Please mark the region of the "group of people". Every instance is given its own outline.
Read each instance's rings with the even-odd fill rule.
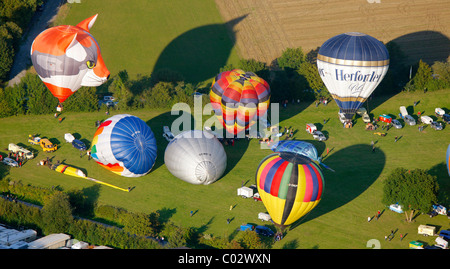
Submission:
[[[24,155],[23,152],[15,152],[9,151],[8,156],[8,158],[12,159],[16,161],[18,165],[18,167],[20,167],[25,163],[27,159]],[[3,161],[3,157],[0,153],[0,162]]]

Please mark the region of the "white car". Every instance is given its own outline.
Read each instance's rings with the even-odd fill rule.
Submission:
[[[169,142],[173,140],[174,139],[174,135],[173,134],[170,130],[168,126],[163,126],[163,137]]]
[[[324,141],[327,140],[326,136],[320,131],[316,131],[312,134],[313,136],[313,138],[320,141]]]
[[[433,120],[431,117],[427,116],[421,116],[420,119],[421,122],[425,124],[430,124],[434,121]]]
[[[2,162],[5,164],[13,167],[17,167],[18,165],[18,163],[14,160],[10,158],[6,157],[7,158],[4,158]]]
[[[397,119],[393,119],[392,121],[392,125],[397,129],[401,129],[403,127],[401,123]]]

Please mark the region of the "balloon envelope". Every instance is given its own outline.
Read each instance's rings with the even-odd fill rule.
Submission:
[[[314,161],[320,162],[318,161],[320,161],[317,150],[313,144],[304,141],[294,140],[281,140],[271,146],[271,150],[275,152],[291,152],[299,154],[307,157]]]
[[[317,58],[317,64],[319,73],[326,87],[347,119],[351,119],[358,109],[372,93],[385,76],[389,66],[389,54],[383,43],[372,37],[362,33],[350,32],[335,36],[323,43],[319,50]]]
[[[270,88],[268,83],[264,80],[251,72],[246,72],[240,69],[235,69],[230,71],[226,71],[219,74],[214,79],[210,93],[210,101],[217,117],[229,133],[236,134],[248,128],[256,122],[257,118],[263,116],[267,111],[270,101]]]
[[[119,114],[111,117],[104,121],[98,128],[93,139],[91,151],[92,158],[105,168],[119,175],[127,177],[137,177],[142,176],[148,173],[155,163],[157,152],[156,140],[150,127],[142,120],[135,116],[124,114]]]
[[[169,143],[165,151],[164,161],[166,166],[172,175],[182,180],[192,184],[202,184],[207,185],[213,183],[222,176],[226,168],[227,158],[224,148],[217,138],[211,134],[198,130],[191,130],[179,134]]]
[[[98,43],[89,31],[98,16],[96,15],[81,22],[75,26],[65,25],[52,27],[43,31],[35,38],[31,47],[31,58],[34,68],[41,79],[54,96],[57,97],[60,103],[64,102],[65,100],[82,86],[98,86],[104,83],[110,74],[103,61]]]
[[[320,201],[324,187],[324,179],[319,166],[306,157],[295,153],[286,152],[272,154],[264,158],[260,163],[257,169],[256,175],[256,179],[258,191],[263,202],[274,223],[282,227],[286,226],[291,224],[312,210]]]

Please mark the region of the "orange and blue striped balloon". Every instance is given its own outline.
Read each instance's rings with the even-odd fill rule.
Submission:
[[[324,188],[324,177],[318,165],[305,156],[290,152],[280,152],[269,155],[262,160],[259,165],[256,174],[256,179],[258,191],[265,206],[274,223],[282,227],[290,225],[311,211],[320,202]]]
[[[266,81],[255,74],[251,72],[246,72],[240,69],[235,69],[230,71],[226,71],[219,74],[214,79],[210,93],[210,100],[216,116],[229,133],[236,134],[248,128],[256,122],[258,118],[264,115],[267,111],[270,101],[270,86]]]

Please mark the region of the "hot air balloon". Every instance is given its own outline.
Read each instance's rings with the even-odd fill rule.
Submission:
[[[256,183],[259,194],[266,208],[274,223],[283,228],[293,223],[312,210],[320,202],[324,187],[324,178],[318,165],[311,161],[308,157],[298,154],[290,152],[282,152],[272,154],[264,158],[260,163],[257,169],[256,176]]]
[[[41,79],[54,96],[62,103],[82,86],[98,86],[104,83],[110,74],[102,58],[99,45],[89,31],[96,20],[98,13],[74,26],[66,25],[52,27],[41,32],[34,40],[31,47],[31,58],[34,68]]]
[[[206,185],[213,183],[222,176],[226,168],[227,162],[227,157],[224,149],[222,145],[215,136],[206,132],[198,130],[190,130],[178,134],[168,145],[165,151],[164,161],[166,166],[172,175],[186,182],[197,185],[201,184]]]
[[[152,168],[155,162],[157,155],[157,149],[156,140],[150,127],[142,120],[138,117],[126,114],[120,114],[111,117],[104,121],[98,128],[94,136],[91,149],[91,156],[96,162],[105,168],[119,175],[127,177],[138,177],[147,174]]]
[[[235,135],[240,132],[247,129],[257,121],[258,117],[262,117],[266,114],[270,101],[270,86],[266,81],[251,72],[246,72],[240,69],[235,69],[230,71],[226,71],[219,74],[214,79],[210,93],[210,101],[214,110],[215,114],[228,132]]]
[[[281,140],[271,146],[271,150],[275,152],[291,152],[299,154],[307,157],[333,172],[334,170],[322,162],[322,157],[319,156],[317,150],[313,144],[304,141],[296,140]]]
[[[389,66],[389,54],[383,43],[368,35],[356,32],[349,32],[332,37],[328,40],[320,47],[317,58],[317,64],[319,73],[325,85],[328,90],[347,120],[351,120],[354,114],[372,93],[385,76]]]
[[[447,171],[450,177],[450,143],[447,149],[446,155],[446,159]]]

